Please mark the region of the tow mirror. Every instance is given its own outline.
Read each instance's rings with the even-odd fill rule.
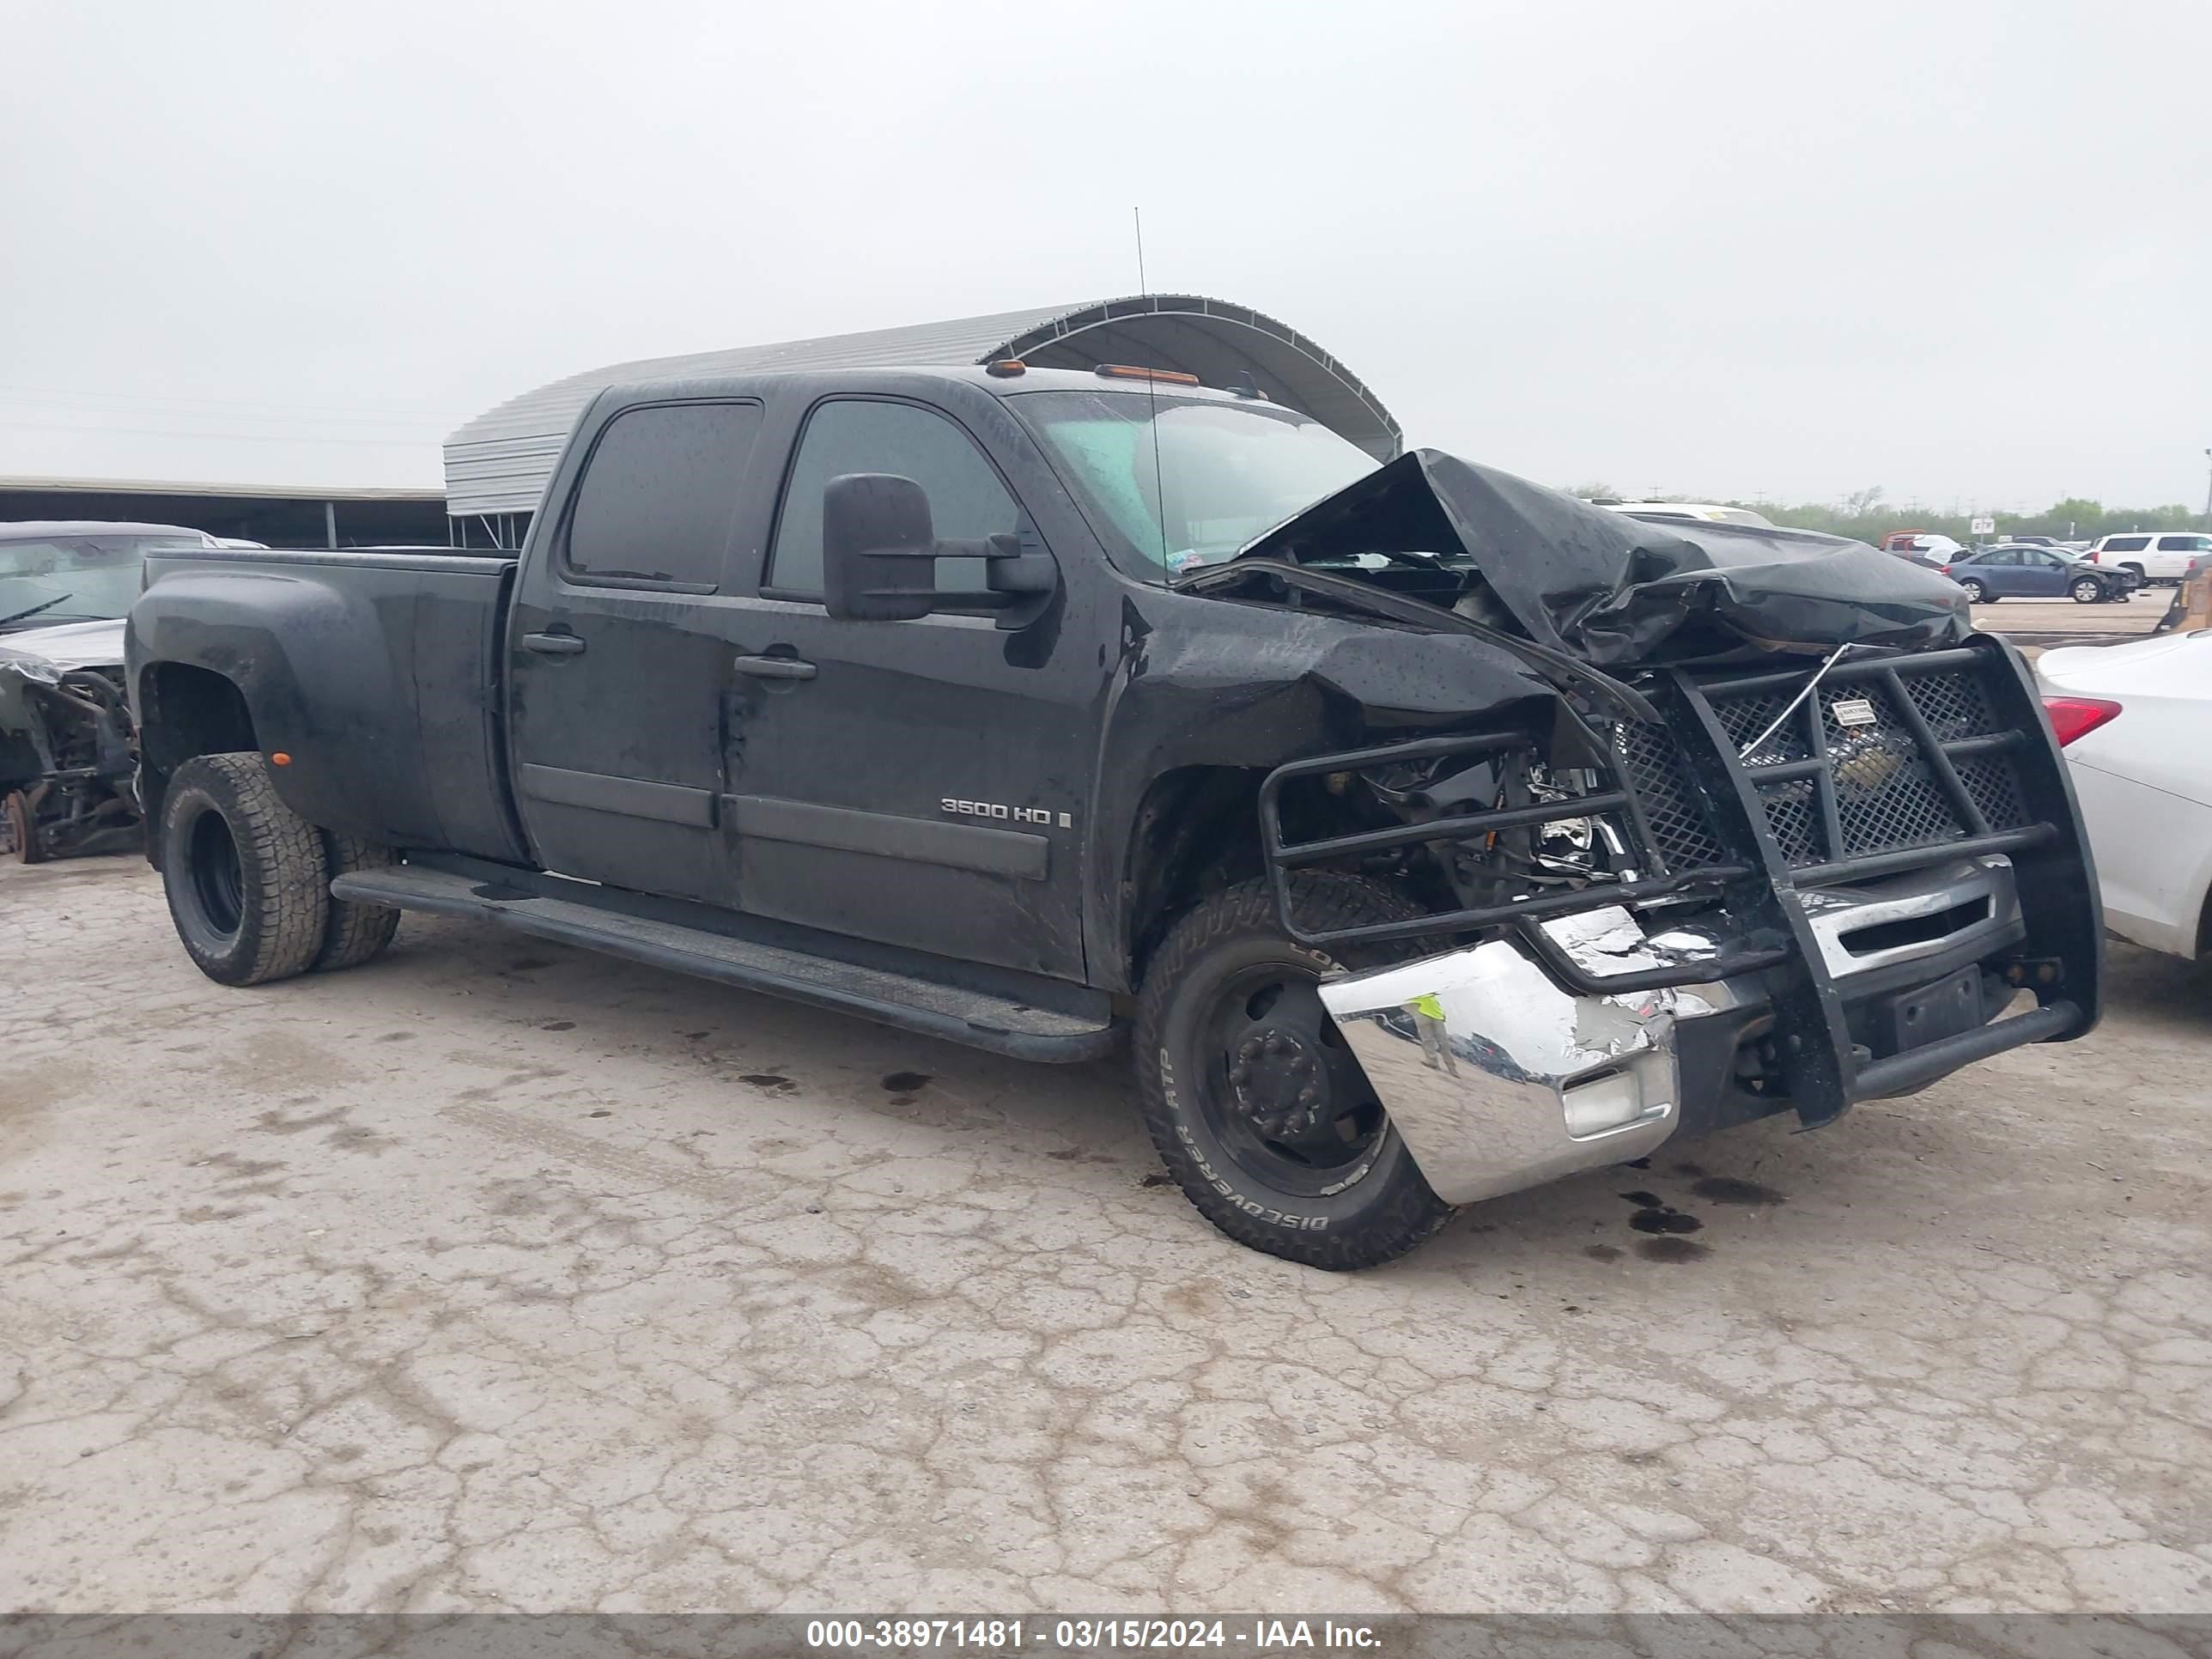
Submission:
[[[855,473],[832,477],[824,487],[822,516],[824,604],[832,617],[854,620],[909,620],[929,615],[933,596],[937,550],[927,495],[915,480],[896,475]]]
[[[894,475],[854,473],[832,477],[824,487],[823,518],[824,605],[831,617],[848,620],[911,621],[939,610],[997,611],[1001,629],[1022,628],[1042,613],[1058,590],[1058,569],[1024,516],[1020,532],[972,540],[938,540],[926,492],[912,479]],[[939,559],[981,560],[986,586],[981,592],[937,588]]]

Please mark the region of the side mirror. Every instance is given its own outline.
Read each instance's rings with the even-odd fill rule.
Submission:
[[[851,620],[909,620],[928,616],[933,607],[937,547],[927,495],[915,480],[896,475],[855,473],[832,477],[824,487],[822,520],[824,602],[830,617]]]

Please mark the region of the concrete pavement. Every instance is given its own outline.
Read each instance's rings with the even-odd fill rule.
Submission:
[[[2082,1043],[2023,1051],[1810,1136],[1776,1121],[1473,1211],[1407,1261],[1350,1278],[1308,1272],[1228,1245],[1160,1179],[1118,1066],[1036,1069],[470,926],[410,918],[392,955],[366,969],[241,992],[206,982],[176,947],[155,877],[134,860],[0,869],[0,1607],[60,1610],[824,1609],[1375,1610],[2212,1609],[2212,1307],[2206,1149],[2212,972],[2114,946],[2111,1019]]]

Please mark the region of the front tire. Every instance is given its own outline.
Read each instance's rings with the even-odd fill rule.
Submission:
[[[1269,884],[1258,879],[1213,895],[1176,922],[1148,965],[1138,1000],[1135,1042],[1137,1079],[1145,1124],[1164,1164],[1194,1206],[1221,1232],[1241,1244],[1304,1265],[1338,1272],[1372,1267],[1404,1255],[1434,1234],[1455,1212],[1431,1189],[1315,992],[1322,975],[1398,953],[1346,948],[1346,963],[1291,940],[1283,933]],[[1331,927],[1401,920],[1412,912],[1384,888],[1357,877],[1316,872],[1290,877],[1297,915]]]
[[[261,755],[240,752],[200,756],[179,766],[168,786],[161,820],[164,884],[173,923],[189,956],[204,974],[221,983],[242,987],[297,975],[314,963],[324,945],[329,906],[327,857],[319,834],[279,799]]]
[[[2096,604],[2105,597],[2103,586],[2094,579],[2085,577],[2075,580],[2069,591],[2075,603],[2084,605]]]

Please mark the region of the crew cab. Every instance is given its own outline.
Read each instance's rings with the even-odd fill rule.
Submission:
[[[467,917],[1036,1060],[1081,1060],[1127,1045],[1150,1135],[1182,1191],[1230,1237],[1315,1267],[1364,1267],[1413,1249],[1462,1206],[1785,1109],[1813,1127],[2018,1044],[2078,1036],[2097,1017],[2100,915],[2066,775],[2017,653],[1972,629],[1958,588],[1859,544],[1768,526],[1640,521],[1428,449],[1382,464],[1297,410],[1143,367],[1081,373],[1008,363],[647,382],[602,392],[580,418],[519,556],[406,551],[158,553],[128,630],[151,848],[185,952],[210,977],[240,986],[367,961],[407,908]]]

